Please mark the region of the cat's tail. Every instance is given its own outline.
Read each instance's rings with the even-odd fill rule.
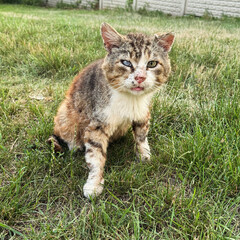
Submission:
[[[65,144],[66,146],[66,142],[60,137],[54,134],[52,135],[51,135],[47,141],[47,144],[48,142],[51,146],[53,143],[54,149],[54,151],[57,152],[64,152],[63,147]]]

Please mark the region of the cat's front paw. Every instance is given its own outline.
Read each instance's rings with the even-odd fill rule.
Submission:
[[[141,154],[137,153],[136,155],[136,158],[138,162],[150,162],[151,155],[149,152],[145,154]]]
[[[88,183],[88,182],[85,184],[83,188],[84,196],[89,199],[94,198],[98,196],[102,193],[104,187],[103,186],[103,180],[102,182],[98,184]]]

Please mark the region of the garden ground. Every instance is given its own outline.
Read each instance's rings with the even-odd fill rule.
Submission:
[[[218,19],[187,17],[179,18],[156,14],[144,15],[121,10],[107,11],[72,10],[50,9],[17,5],[0,5],[0,239],[196,239],[240,239],[240,118],[240,66],[239,51],[240,19]],[[56,155],[46,142],[53,129],[53,118],[66,90],[75,75],[84,67],[96,59],[104,57],[105,52],[99,31],[101,22],[108,22],[122,34],[130,32],[142,32],[148,34],[171,31],[175,32],[176,40],[170,55],[172,62],[172,73],[169,83],[154,97],[149,141],[152,151],[152,161],[148,164],[135,163],[131,130],[125,137],[110,145],[105,173],[105,188],[103,194],[91,202],[83,197],[82,188],[88,173],[83,153],[69,151],[61,155]]]

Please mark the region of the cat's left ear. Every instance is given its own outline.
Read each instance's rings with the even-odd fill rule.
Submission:
[[[122,36],[113,28],[108,24],[106,23],[102,23],[101,28],[101,33],[104,44],[105,47],[107,51],[111,52],[111,49],[115,47],[119,47],[121,44],[122,40]]]
[[[162,47],[165,52],[169,52],[171,49],[175,37],[173,33],[166,33],[168,34],[161,35],[155,34],[155,40],[158,44],[158,45]]]

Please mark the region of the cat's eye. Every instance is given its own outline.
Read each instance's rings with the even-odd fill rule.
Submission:
[[[156,61],[149,61],[147,65],[148,68],[153,68],[157,66],[158,62]]]
[[[126,66],[128,67],[132,67],[132,65],[130,61],[125,60],[121,60],[121,63]]]

